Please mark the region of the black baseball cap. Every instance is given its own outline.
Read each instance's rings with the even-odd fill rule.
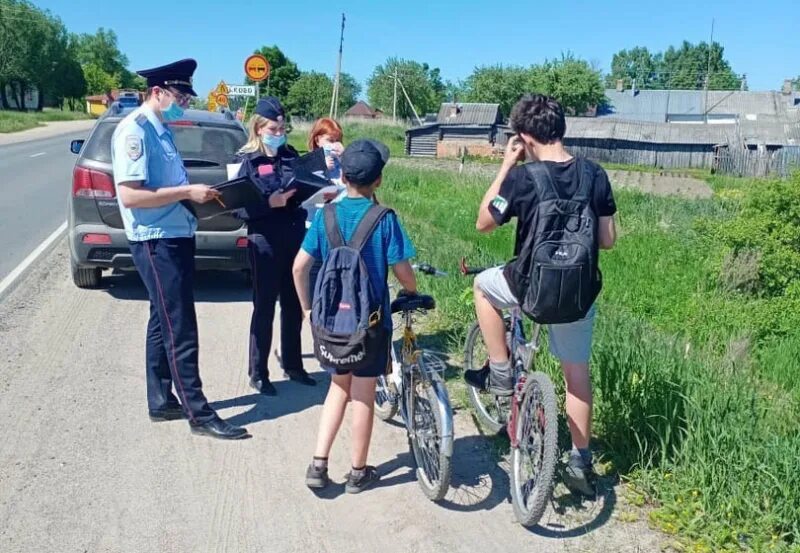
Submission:
[[[341,164],[343,176],[352,184],[365,186],[373,183],[381,176],[382,170],[389,158],[389,150],[384,144],[376,140],[360,139],[353,142],[347,146],[341,156]]]

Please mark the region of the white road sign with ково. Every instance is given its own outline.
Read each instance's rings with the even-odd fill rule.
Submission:
[[[256,87],[252,85],[228,85],[228,96],[256,96]]]

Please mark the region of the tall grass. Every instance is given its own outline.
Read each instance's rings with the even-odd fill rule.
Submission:
[[[736,205],[728,201],[657,198],[629,191],[617,191],[621,236],[616,249],[602,254],[605,287],[601,298],[592,361],[595,396],[595,434],[602,453],[656,507],[651,518],[662,529],[691,540],[699,550],[790,550],[800,548],[800,480],[797,476],[800,435],[796,421],[800,411],[800,377],[797,370],[800,333],[787,334],[759,324],[759,315],[777,307],[767,301],[720,293],[715,283],[722,248],[694,231],[694,220],[721,221],[733,216]],[[428,331],[448,336],[451,350],[459,354],[466,327],[474,317],[470,291],[472,282],[455,275],[459,258],[465,255],[474,266],[503,262],[512,251],[513,229],[505,227],[486,237],[474,231],[475,210],[489,182],[485,178],[389,166],[379,193],[380,200],[395,207],[418,249],[418,257],[451,273],[446,279],[420,279],[420,289],[434,294],[439,304]],[[553,358],[545,357],[544,365],[558,384],[562,381]],[[795,328],[800,328],[800,314],[794,313]]]
[[[5,110],[0,110],[0,133],[5,133],[16,132],[40,126],[45,122],[78,120],[83,119],[88,119],[91,117],[84,112],[80,112],[64,111],[52,109],[46,109],[41,112],[24,112]]]

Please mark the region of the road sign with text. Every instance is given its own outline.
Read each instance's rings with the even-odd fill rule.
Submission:
[[[256,87],[252,85],[228,85],[228,96],[256,96]]]

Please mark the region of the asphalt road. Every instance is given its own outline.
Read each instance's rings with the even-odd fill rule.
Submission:
[[[87,137],[89,131],[84,130],[53,137],[13,144],[0,145],[0,235],[2,242],[0,249],[0,281],[13,270],[21,261],[66,220],[68,196],[71,192],[72,169],[77,157],[69,151],[70,140]]]

